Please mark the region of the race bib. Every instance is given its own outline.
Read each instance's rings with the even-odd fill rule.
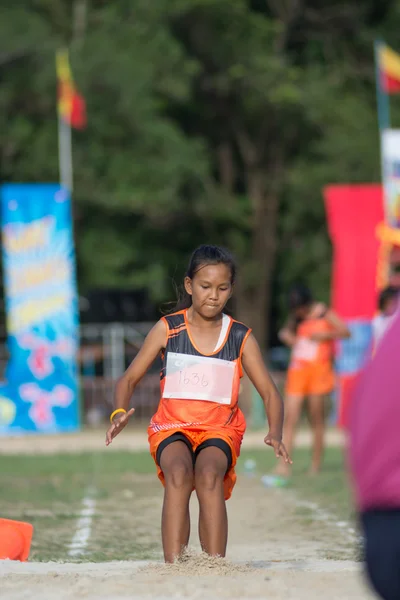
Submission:
[[[293,348],[292,355],[292,360],[313,361],[317,359],[319,343],[315,341],[305,338],[300,338],[295,344]]]
[[[165,384],[162,398],[208,401],[230,406],[232,399],[232,393],[235,369],[236,363],[215,358],[168,352],[167,356]]]

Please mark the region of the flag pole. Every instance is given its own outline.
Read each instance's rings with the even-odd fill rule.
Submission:
[[[381,51],[384,45],[383,40],[375,40],[374,46],[375,64],[376,92],[380,148],[381,176],[383,191],[383,201],[386,214],[385,166],[383,147],[383,140],[384,134],[390,127],[390,104],[388,92],[383,88],[381,61]],[[387,284],[389,273],[389,259],[390,247],[379,234],[377,230],[377,236],[380,242],[377,271],[377,289],[381,291]]]
[[[389,94],[383,89],[382,82],[382,72],[380,62],[380,58],[381,50],[384,44],[381,40],[376,40],[374,44],[375,62],[376,91],[379,129],[381,134],[382,134],[384,130],[390,128],[390,113]]]
[[[60,185],[72,194],[73,188],[73,166],[71,125],[65,117],[59,97],[57,106],[58,120],[58,137],[59,173]],[[62,81],[60,81],[61,73],[67,69],[67,73],[69,73],[69,65],[63,64],[61,50],[56,55],[56,65],[58,84],[59,86]],[[66,57],[68,61],[68,55],[66,50]]]
[[[58,110],[58,135],[59,157],[59,169],[60,185],[72,193],[73,189],[73,170],[72,147],[71,127],[63,118]]]

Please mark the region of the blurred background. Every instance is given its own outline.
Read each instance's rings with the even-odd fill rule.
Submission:
[[[227,246],[238,258],[240,273],[232,309],[235,317],[253,327],[279,386],[283,380],[289,354],[278,343],[277,332],[286,318],[286,297],[289,286],[296,281],[306,282],[320,301],[330,302],[332,257],[323,193],[327,185],[373,183],[382,179],[375,85],[374,40],[383,36],[390,47],[399,47],[400,5],[396,0],[333,1],[299,0],[70,0],[2,0],[0,10],[0,183],[53,183],[71,177],[72,229],[75,243],[79,321],[78,371],[81,418],[85,424],[99,424],[110,412],[113,384],[136,354],[147,332],[176,295],[175,286],[180,284],[191,252],[201,242]],[[148,420],[159,400],[158,364],[139,385],[136,396],[137,416]],[[68,87],[76,112],[70,112],[69,131],[63,130],[62,84]],[[6,305],[3,300],[1,320],[1,361],[3,376],[10,350],[6,343]],[[64,50],[64,66],[54,60],[60,49]],[[256,422],[257,401],[247,405]],[[392,122],[396,124],[399,108],[393,101]]]

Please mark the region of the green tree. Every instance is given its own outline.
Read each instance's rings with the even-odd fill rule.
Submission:
[[[215,171],[214,192],[209,194],[210,206],[222,205],[220,236],[238,252],[242,266],[242,276],[238,283],[237,304],[239,316],[254,326],[261,343],[268,339],[268,318],[271,308],[271,293],[278,251],[285,250],[280,257],[288,276],[279,275],[275,280],[285,287],[294,276],[305,275],[320,288],[327,283],[329,268],[329,245],[325,228],[321,188],[329,182],[365,180],[379,172],[373,88],[372,33],[367,27],[369,13],[354,3],[345,10],[341,4],[333,2],[322,10],[313,3],[292,1],[260,3],[251,10],[245,1],[182,0],[170,6],[174,16],[174,30],[188,52],[201,66],[194,82],[195,95],[186,121],[188,132],[206,136]],[[355,60],[359,52],[367,53],[364,77],[356,77]],[[352,44],[337,38],[342,28],[356,36]],[[366,25],[359,35],[359,24],[362,17]],[[234,214],[234,222],[225,216]]]
[[[75,79],[88,104],[88,129],[73,134],[75,179],[74,205],[80,288],[98,286],[148,287],[156,301],[167,300],[172,293],[171,277],[181,278],[188,253],[201,241],[226,244],[238,255],[241,268],[236,294],[236,313],[253,327],[262,345],[270,338],[270,313],[282,319],[284,291],[294,278],[307,278],[317,293],[327,296],[330,268],[330,250],[321,191],[327,183],[370,181],[379,179],[379,149],[376,119],[372,39],[380,33],[395,47],[400,17],[398,5],[394,0],[343,3],[331,0],[322,7],[317,0],[162,0],[156,2],[117,0],[111,3],[100,0],[22,0],[0,7],[0,174],[3,181],[53,181],[58,179],[55,50],[69,44]]]

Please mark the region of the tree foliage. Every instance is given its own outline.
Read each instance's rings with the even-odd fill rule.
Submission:
[[[321,189],[329,183],[379,180],[379,149],[374,90],[373,38],[380,34],[396,48],[400,11],[395,0],[327,1],[323,6],[316,0],[161,0],[157,2],[121,0],[17,0],[0,4],[0,174],[2,181],[53,181],[58,179],[55,50],[68,44],[75,79],[87,102],[88,126],[83,132],[74,132],[74,211],[80,287],[84,290],[91,287],[147,287],[156,303],[170,298],[173,291],[171,280],[181,278],[189,252],[201,241],[228,245],[236,254],[241,266],[236,298],[236,313],[253,327],[262,343],[267,342],[282,317],[284,292],[294,279],[307,279],[317,294],[327,299],[329,291],[330,254]]]

